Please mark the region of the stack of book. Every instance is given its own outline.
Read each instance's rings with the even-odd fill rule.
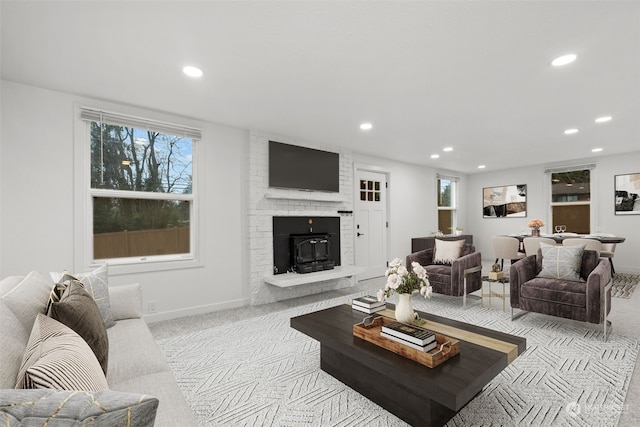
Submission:
[[[417,350],[427,352],[433,349],[437,346],[436,337],[434,332],[411,325],[398,322],[390,322],[383,325],[381,331],[381,336],[399,342]]]
[[[386,303],[379,301],[375,296],[366,295],[352,300],[352,308],[359,311],[370,314],[386,309]]]

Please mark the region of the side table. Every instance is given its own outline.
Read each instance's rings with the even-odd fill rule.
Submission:
[[[482,287],[481,291],[482,305],[484,308],[484,298],[487,297],[489,298],[489,306],[491,306],[491,298],[493,297],[502,299],[502,305],[503,313],[505,310],[505,302],[509,294],[506,292],[505,285],[509,284],[509,277],[505,276],[500,279],[491,279],[487,276],[482,276]],[[492,288],[492,284],[497,282],[502,284],[502,291],[500,292],[494,291]],[[485,293],[485,282],[488,283],[488,291],[489,292]]]

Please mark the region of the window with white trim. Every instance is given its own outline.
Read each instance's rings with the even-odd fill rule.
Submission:
[[[91,262],[108,262],[112,264],[127,264],[194,259],[197,251],[197,203],[194,167],[197,144],[201,137],[200,131],[192,128],[87,108],[81,108],[80,115],[86,126],[86,142],[90,147],[89,173],[85,187],[87,191],[86,209],[90,223],[87,227],[91,242],[87,249],[91,251]]]
[[[589,234],[591,225],[591,175],[594,165],[587,165],[578,167],[562,169],[550,169],[546,171],[550,179],[551,191],[551,211],[552,221],[550,229],[554,232],[572,232],[582,234]]]
[[[460,179],[457,177],[451,177],[438,174],[437,177],[437,198],[438,220],[438,230],[443,232],[445,234],[453,234],[457,226],[457,183]]]

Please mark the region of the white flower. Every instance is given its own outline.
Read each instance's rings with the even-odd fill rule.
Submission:
[[[377,297],[378,301],[384,302],[385,300],[385,291],[381,289],[377,293]]]
[[[388,276],[387,285],[389,288],[393,289],[397,289],[402,279],[396,274],[392,274]]]
[[[402,266],[399,266],[397,269],[397,275],[401,277],[406,277],[409,273],[406,267]]]
[[[432,292],[432,287],[427,284],[426,286],[421,287],[420,292],[421,295],[426,298],[431,298]]]
[[[389,266],[392,268],[396,268],[400,266],[401,266],[402,262],[403,261],[399,258],[395,258],[390,262]]]
[[[427,274],[426,269],[418,263],[416,262],[412,262],[412,269],[415,274],[422,280],[426,279]]]

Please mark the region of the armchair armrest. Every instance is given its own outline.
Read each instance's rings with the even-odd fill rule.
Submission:
[[[453,291],[452,295],[460,296],[463,294],[464,276],[464,271],[473,267],[482,266],[481,252],[477,251],[458,258],[452,262],[451,270]],[[471,273],[467,276],[467,293],[475,291],[481,287],[481,270]]]
[[[537,257],[536,255],[531,255],[522,259],[511,265],[509,273],[510,289],[510,295],[511,307],[516,308],[520,308],[519,294],[520,296],[519,290],[521,285],[536,276],[538,272]]]
[[[408,270],[412,272],[412,265],[411,267],[412,262],[418,262],[419,265],[425,266],[431,264],[433,260],[434,248],[431,248],[423,250],[407,255],[405,265]]]
[[[589,275],[586,282],[586,297],[587,301],[586,312],[587,321],[591,323],[600,324],[605,318],[605,298],[607,299],[606,303],[607,311],[610,311],[611,303],[610,299],[611,295],[610,289],[606,293],[605,288],[612,278],[611,269],[610,264],[607,259],[600,259],[596,267]]]

